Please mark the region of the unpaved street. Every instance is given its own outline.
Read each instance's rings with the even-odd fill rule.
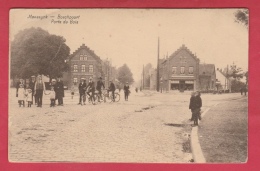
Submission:
[[[135,93],[133,90],[128,101],[124,101],[122,93],[120,102],[114,103],[103,103],[96,105],[88,104],[83,106],[77,105],[78,99],[77,94],[72,100],[68,91],[64,100],[64,106],[59,106],[52,108],[49,107],[49,99],[48,95],[44,96],[43,107],[39,108],[34,105],[30,108],[24,107],[19,108],[15,94],[15,89],[10,89],[9,114],[9,160],[14,162],[35,161],[35,162],[44,161],[103,162],[144,162],[177,163],[188,162],[192,159],[192,155],[187,147],[191,124],[188,120],[191,115],[188,106],[190,96],[188,93],[182,94],[148,92],[150,91]],[[221,102],[225,99],[235,98],[239,96],[238,94],[233,94],[211,95],[202,95],[204,109]]]

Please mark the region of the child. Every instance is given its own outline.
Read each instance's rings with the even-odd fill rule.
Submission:
[[[31,107],[32,101],[32,91],[29,87],[28,90],[27,88],[25,92],[26,100],[28,103],[28,107]]]
[[[74,83],[71,88],[71,98],[72,100],[74,95],[75,89],[75,83]]]
[[[23,104],[23,108],[25,106],[24,102],[25,94],[24,85],[22,84],[20,84],[17,92],[19,106],[20,108]]]
[[[55,93],[53,85],[51,88],[50,95],[50,100],[51,102],[50,107],[54,107],[55,105]]]

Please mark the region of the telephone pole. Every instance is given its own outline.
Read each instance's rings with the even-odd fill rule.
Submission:
[[[159,40],[159,36],[158,38],[158,52],[157,65],[157,92],[159,92],[159,81],[160,83],[159,76],[159,46],[160,44]]]

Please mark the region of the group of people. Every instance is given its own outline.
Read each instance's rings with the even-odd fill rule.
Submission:
[[[91,98],[96,98],[93,96],[96,89],[99,95],[97,100],[100,101],[102,97],[102,89],[105,89],[105,86],[103,82],[102,83],[102,78],[101,76],[97,82],[97,84],[95,88],[95,84],[92,78],[89,78],[89,81],[87,85],[86,80],[87,79],[81,79],[81,80],[78,86],[79,94],[79,101],[78,105],[86,105],[86,95],[90,96],[89,97],[89,101]],[[107,93],[111,92],[112,94],[112,101],[115,101],[115,92],[116,88],[115,85],[111,79],[109,82],[109,86],[107,90]],[[128,101],[128,97],[130,92],[128,82],[126,82],[126,83],[124,86],[125,100]],[[71,93],[73,99],[76,84],[75,86],[75,83],[71,88]],[[97,99],[93,99],[95,100]]]
[[[58,102],[57,106],[63,106],[64,91],[64,87],[63,83],[60,78],[54,79],[51,80],[50,87],[50,92],[47,93],[46,90],[45,84],[43,80],[41,75],[40,75],[35,78],[33,76],[29,83],[30,84],[25,84],[23,79],[20,79],[18,83],[16,85],[16,97],[18,97],[18,101],[19,107],[24,106],[25,106],[25,102],[27,102],[29,108],[34,102],[37,107],[42,107],[43,92],[46,95],[50,95],[50,107],[52,107],[56,106],[56,99]],[[90,78],[88,84],[86,83],[86,79],[81,79],[81,80],[78,86],[79,94],[79,103],[77,104],[85,105],[86,103],[86,96],[87,94],[90,98],[94,98],[93,94],[95,93],[95,90],[97,90],[99,95],[98,98],[102,98],[102,88],[105,89],[105,86],[103,82],[101,76],[97,82],[96,88],[94,82],[92,78]],[[116,88],[115,85],[112,80],[111,80],[107,91],[112,93],[113,102],[115,98],[115,92]],[[124,85],[125,100],[128,101],[128,97],[130,93],[128,82]],[[71,88],[71,93],[73,99],[76,87],[75,83]],[[100,101],[100,99],[96,100]]]
[[[27,102],[30,108],[33,103],[34,102],[37,107],[42,107],[43,92],[45,95],[46,93],[46,87],[41,75],[40,75],[36,77],[38,78],[32,77],[32,78],[27,86],[22,79],[16,84],[16,97],[18,97],[18,101],[19,107],[24,106],[25,106],[25,102]],[[59,77],[57,80],[57,83],[55,79],[54,78],[50,84],[51,88],[50,93],[47,95],[50,95],[50,106],[53,107],[56,105],[54,101],[58,100],[58,104],[59,106],[63,106],[64,88],[63,83]]]
[[[194,121],[194,126],[198,126],[198,120],[201,120],[201,114],[202,100],[200,96],[201,96],[200,92],[198,91],[196,92],[192,92],[191,95],[189,107],[190,111],[191,109],[192,115],[192,116],[190,120],[193,121]]]

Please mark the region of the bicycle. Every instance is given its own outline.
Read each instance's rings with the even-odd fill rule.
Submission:
[[[97,94],[96,95],[95,91],[93,95],[92,92],[89,92],[90,94],[91,95],[87,94],[87,91],[85,95],[88,100],[88,102],[93,104],[94,106],[96,104]]]
[[[114,93],[114,101],[113,100],[112,93],[109,93],[107,89],[106,91],[103,91],[104,102],[106,102],[106,97],[107,99],[107,101],[111,103],[111,102],[118,102],[120,99],[120,94],[117,92]]]

